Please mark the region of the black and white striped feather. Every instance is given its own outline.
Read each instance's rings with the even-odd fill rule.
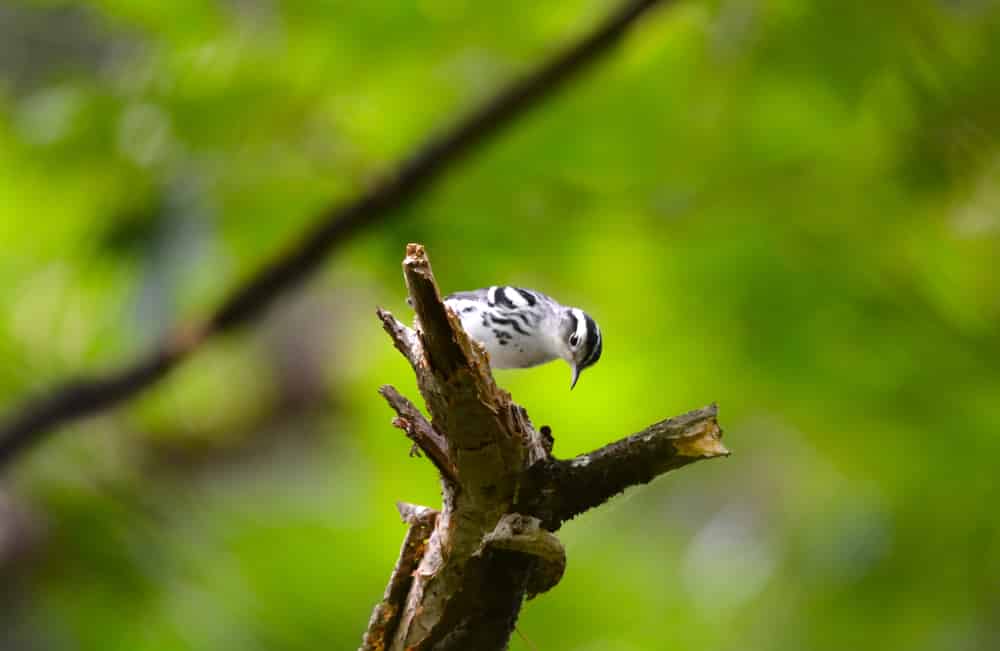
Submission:
[[[445,302],[459,317],[466,332],[485,347],[494,368],[523,368],[535,366],[559,358],[565,359],[574,370],[574,384],[581,371],[600,360],[603,346],[601,332],[595,321],[581,309],[564,306],[542,292],[511,286],[492,286],[488,288],[454,293],[446,297]]]

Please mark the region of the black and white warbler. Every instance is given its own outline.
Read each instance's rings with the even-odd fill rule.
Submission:
[[[458,315],[467,334],[486,348],[493,368],[523,368],[535,366],[559,358],[564,359],[572,368],[571,390],[575,385],[581,372],[598,361],[602,353],[602,336],[596,322],[581,309],[562,305],[550,297],[539,292],[510,286],[492,286],[488,288],[451,294],[445,298],[445,303]]]

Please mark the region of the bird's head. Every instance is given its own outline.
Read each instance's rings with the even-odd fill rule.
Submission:
[[[602,352],[602,338],[600,330],[595,321],[583,311],[577,308],[565,308],[560,318],[559,337],[560,356],[571,366],[573,373],[571,385],[571,390],[575,385],[582,371],[596,363],[600,359]]]

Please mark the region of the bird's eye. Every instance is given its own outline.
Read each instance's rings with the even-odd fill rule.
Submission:
[[[577,334],[572,334],[569,339],[569,342],[572,347],[576,347],[579,343],[579,338]]]

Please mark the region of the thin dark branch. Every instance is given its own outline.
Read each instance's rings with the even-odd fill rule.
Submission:
[[[661,0],[631,0],[620,7],[589,33],[524,78],[511,84],[480,108],[437,137],[432,137],[394,170],[352,202],[326,209],[293,247],[235,290],[204,322],[168,337],[161,347],[132,364],[104,375],[70,382],[13,410],[0,427],[0,469],[10,463],[18,453],[41,439],[45,433],[57,427],[122,403],[161,380],[207,338],[243,325],[259,316],[279,295],[304,281],[334,249],[363,229],[393,216],[395,210],[435,180],[450,166],[461,160],[587,67],[616,44],[637,19]]]
[[[13,460],[17,454],[38,440],[52,428],[93,414],[130,399],[145,388],[161,380],[188,354],[199,346],[206,334],[198,327],[182,327],[166,338],[162,344],[131,364],[103,376],[69,381],[46,395],[26,402],[19,410],[12,411],[4,422],[0,423],[0,470]]]
[[[357,230],[380,219],[422,189],[448,166],[455,163],[545,97],[550,95],[616,43],[636,19],[660,0],[632,0],[620,8],[589,34],[556,56],[533,73],[507,87],[485,105],[439,137],[432,138],[411,157],[403,162],[395,171],[347,206],[330,209],[303,238],[291,253],[265,268],[227,300],[211,320],[215,328],[224,330],[245,322],[263,309],[286,288],[298,282],[321,263],[333,246],[345,240]]]
[[[383,329],[389,334],[397,350],[404,355],[416,372],[419,368],[422,354],[416,333],[398,320],[388,311],[378,308],[376,312],[378,317],[383,323]]]
[[[409,362],[418,379],[427,379],[430,375],[430,370],[424,360],[423,346],[419,337],[413,329],[408,327],[397,319],[388,311],[378,308],[376,312],[378,317],[382,322],[383,328],[392,340],[395,347]]]
[[[449,459],[447,439],[438,433],[413,403],[403,396],[391,385],[385,385],[379,390],[381,394],[398,415],[393,424],[403,430],[407,435],[428,457],[435,465],[443,477],[453,481],[457,481],[457,470]]]
[[[730,455],[721,441],[722,431],[717,421],[717,407],[715,404],[654,424],[642,431],[589,453],[565,460],[552,459],[534,465],[528,470],[525,487],[546,486],[547,490],[535,492],[526,487],[525,492],[535,496],[537,501],[519,506],[521,511],[540,517],[545,528],[553,532],[564,522],[592,508],[599,506],[631,486],[648,483],[660,475],[699,460]]]

